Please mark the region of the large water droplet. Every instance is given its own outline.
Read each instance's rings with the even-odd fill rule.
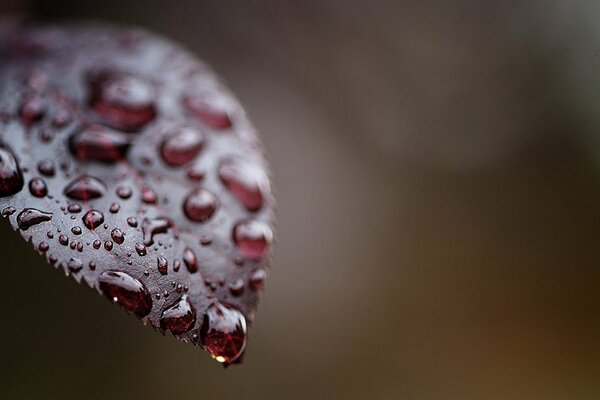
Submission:
[[[82,220],[84,224],[88,229],[93,230],[101,225],[104,221],[104,216],[100,211],[94,210],[88,210],[90,211],[86,212],[82,218]]]
[[[143,240],[145,245],[149,246],[154,243],[154,237],[156,234],[165,233],[171,225],[171,222],[166,218],[155,218],[151,219],[147,218],[143,220],[142,226]]]
[[[185,127],[181,127],[176,132],[165,139],[161,146],[160,152],[163,159],[166,163],[172,166],[180,166],[190,162],[195,159],[200,152],[204,142],[204,138],[202,132],[196,129]]]
[[[141,318],[149,314],[152,307],[152,301],[150,293],[144,285],[138,280],[123,272],[115,271],[105,271],[99,277],[99,287],[106,297],[113,301],[117,302],[123,308]]]
[[[221,163],[219,170],[219,175],[221,180],[243,205],[250,211],[257,211],[263,206],[263,192],[269,190],[268,178],[261,169],[248,163],[230,159]]]
[[[78,131],[69,138],[69,147],[72,154],[82,161],[96,161],[106,163],[112,163],[121,160],[125,158],[130,146],[129,140],[121,134],[109,130],[105,127],[94,125]]]
[[[204,189],[200,189],[193,192],[185,198],[183,207],[185,215],[194,222],[206,222],[214,213],[217,206],[217,198],[210,192]]]
[[[0,197],[5,197],[13,195],[19,192],[23,188],[24,183],[22,174],[18,164],[12,152],[6,148],[0,146]]]
[[[215,302],[207,309],[200,334],[201,343],[208,352],[218,361],[227,364],[232,363],[242,355],[245,348],[247,338],[246,327],[246,321],[243,315],[236,309]]]
[[[220,130],[229,129],[232,125],[231,119],[226,111],[218,108],[214,105],[209,103],[208,101],[198,97],[186,96],[184,99],[184,103],[190,112],[202,122],[214,129]]]
[[[35,177],[30,180],[29,185],[29,189],[31,194],[35,197],[41,198],[45,196],[46,196],[48,191],[47,186],[44,180],[38,177]]]
[[[187,298],[185,295],[183,297],[173,304],[167,307],[162,313],[160,319],[160,323],[161,329],[170,331],[175,335],[183,334],[188,331],[194,326],[196,319],[196,315]]]
[[[133,75],[112,71],[102,71],[91,74],[90,79],[91,92],[90,105],[97,115],[101,117],[105,123],[114,128],[126,131],[137,131],[154,119],[156,112],[154,104],[155,95],[152,86],[144,80]]]
[[[64,193],[67,197],[78,200],[86,201],[103,196],[106,190],[105,184],[97,178],[89,176],[81,176],[73,181],[65,188]]]
[[[45,212],[34,208],[26,208],[18,214],[16,219],[18,226],[21,230],[26,230],[31,227],[40,223],[48,221],[52,219],[53,214],[49,212]]]
[[[256,259],[263,257],[267,254],[273,238],[272,230],[266,223],[254,220],[248,220],[238,223],[234,228],[233,235],[234,241],[242,254],[247,258]]]

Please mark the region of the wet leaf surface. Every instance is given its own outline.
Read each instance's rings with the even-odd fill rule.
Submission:
[[[143,31],[96,26],[44,27],[35,28],[14,26],[0,38],[0,210],[15,230],[54,266],[79,282],[85,283],[159,331],[172,334],[206,350],[217,360],[226,364],[240,362],[247,340],[247,326],[251,323],[266,276],[273,233],[274,206],[263,149],[242,108],[210,68],[176,45]]]

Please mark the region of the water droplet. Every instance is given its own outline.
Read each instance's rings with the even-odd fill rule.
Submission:
[[[179,260],[175,260],[173,264],[173,270],[174,272],[178,272],[180,268],[181,262]]]
[[[10,206],[3,208],[1,213],[3,217],[7,217],[13,215],[16,210],[14,207]]]
[[[50,221],[52,218],[53,214],[49,212],[45,212],[37,209],[31,208],[25,208],[17,215],[16,219],[18,226],[21,230],[26,230],[33,226],[43,222]]]
[[[97,250],[100,248],[102,243],[101,242],[99,239],[96,239],[92,244],[93,248]]]
[[[114,71],[102,71],[91,74],[90,79],[91,93],[90,104],[93,110],[109,125],[114,128],[126,131],[137,131],[154,119],[156,112],[154,104],[155,93],[151,85],[139,77]]]
[[[131,197],[132,193],[132,191],[130,187],[126,186],[119,186],[116,191],[116,193],[119,197],[123,199],[127,199]]]
[[[128,217],[127,220],[128,225],[134,228],[136,228],[138,225],[137,219],[133,217]]]
[[[145,246],[141,243],[137,242],[139,243],[135,243],[135,249],[136,251],[139,256],[144,256],[147,254],[147,250]]]
[[[52,125],[56,128],[60,128],[59,129],[64,127],[70,123],[72,119],[70,113],[66,110],[63,109],[58,112],[54,117],[52,121]]]
[[[127,311],[134,313],[137,317],[142,318],[150,313],[152,306],[152,302],[150,294],[144,285],[138,280],[123,272],[113,271],[108,271],[101,273],[98,279],[99,283],[99,287],[106,297],[116,302]]]
[[[272,230],[266,223],[254,220],[249,220],[238,223],[234,228],[233,235],[234,241],[241,252],[246,258],[257,259],[263,257],[267,254],[273,238]]]
[[[115,242],[120,245],[121,244],[124,242],[124,237],[123,232],[118,228],[112,229],[111,236],[114,241]]]
[[[200,244],[204,246],[208,246],[213,243],[211,238],[207,236],[202,236],[200,240]]]
[[[164,309],[160,318],[160,323],[161,329],[171,331],[172,334],[179,335],[189,331],[194,325],[196,321],[196,315],[187,298],[185,295],[183,297],[173,304]]]
[[[82,234],[82,230],[81,227],[77,226],[75,226],[71,228],[71,232],[76,235],[80,235]]]
[[[20,108],[19,113],[21,119],[26,126],[30,126],[39,121],[43,118],[46,112],[46,106],[42,98],[36,95],[34,95],[25,99],[22,104]]]
[[[38,250],[43,253],[47,252],[49,249],[49,244],[45,242],[40,242],[38,246]]]
[[[240,357],[243,353],[245,348],[247,337],[246,328],[246,321],[243,315],[236,309],[215,302],[207,309],[200,333],[201,342],[205,349],[219,362],[230,364]]]
[[[215,129],[222,130],[230,128],[232,125],[231,119],[226,111],[218,109],[216,106],[201,98],[197,97],[185,96],[184,101],[185,105],[191,112],[195,116],[202,122]]]
[[[30,180],[29,185],[29,189],[31,194],[35,197],[39,197],[39,198],[43,197],[47,195],[47,187],[45,182],[42,178],[35,177]]]
[[[253,274],[250,279],[250,283],[249,281],[250,287],[254,290],[262,290],[264,287],[264,283],[267,277],[267,272],[263,269],[257,269]]]
[[[94,271],[96,268],[96,263],[94,261],[90,261],[88,265],[90,270]]]
[[[188,170],[187,175],[188,178],[193,181],[199,181],[203,180],[205,175],[203,170],[199,167],[198,166],[194,166]]]
[[[229,159],[221,163],[219,170],[219,176],[221,180],[240,202],[250,211],[257,211],[263,206],[263,192],[267,191],[269,186],[268,179],[265,173],[259,168],[249,163]]]
[[[168,266],[168,262],[166,258],[161,256],[160,256],[158,257],[157,258],[157,264],[158,270],[162,275],[166,275],[167,273]]]
[[[82,209],[80,205],[76,203],[71,203],[67,208],[68,212],[73,213],[77,213],[81,212]]]
[[[199,189],[187,196],[184,202],[183,209],[186,216],[193,221],[198,222],[205,222],[213,215],[217,207],[217,198],[210,192],[204,189]]]
[[[112,203],[109,209],[110,212],[114,214],[118,212],[120,209],[120,205],[117,203]]]
[[[183,261],[187,268],[190,273],[195,273],[198,269],[198,265],[195,253],[188,247],[186,247],[183,252],[183,256],[182,254]]]
[[[45,176],[51,177],[55,175],[55,168],[53,160],[45,159],[39,162],[37,166],[39,173]]]
[[[69,140],[69,147],[72,154],[82,161],[94,161],[106,163],[113,163],[125,158],[130,146],[129,139],[119,133],[111,131],[104,127],[95,125],[83,129],[74,133]]]
[[[237,297],[244,293],[244,281],[241,279],[237,279],[236,281],[229,285],[229,289],[232,295]]]
[[[67,266],[69,270],[73,273],[77,273],[78,272],[82,269],[83,265],[82,261],[80,259],[76,258],[72,258],[67,262]]]
[[[60,244],[66,246],[69,244],[69,240],[67,236],[63,234],[61,234],[58,239]]]
[[[171,222],[166,218],[152,218],[154,219],[145,218],[142,224],[143,241],[145,245],[149,246],[154,243],[154,237],[156,234],[165,233],[171,225]]]
[[[77,200],[86,201],[98,198],[103,196],[106,190],[105,184],[97,178],[90,176],[81,176],[68,184],[63,193],[68,197]]]
[[[151,204],[156,204],[157,202],[157,198],[156,193],[150,188],[146,187],[142,189],[142,200],[144,203]]]
[[[165,139],[161,146],[160,152],[163,159],[169,166],[181,166],[194,160],[202,149],[204,142],[204,137],[201,131],[188,127],[181,127],[174,133]]]
[[[98,227],[104,222],[104,218],[103,214],[99,211],[95,210],[88,210],[90,211],[86,212],[82,218],[82,220],[84,224],[88,229],[93,230]]]
[[[0,146],[0,197],[5,197],[13,195],[19,192],[23,188],[24,183],[22,174],[18,164],[12,152],[6,148]]]

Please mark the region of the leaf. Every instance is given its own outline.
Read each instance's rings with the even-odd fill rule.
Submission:
[[[271,242],[274,204],[262,147],[241,106],[207,66],[170,42],[139,30],[82,25],[65,27],[11,27],[0,40],[0,207],[14,229],[53,265],[101,293],[154,328],[205,349],[225,365],[240,361],[248,338],[246,324],[251,322],[266,275]]]

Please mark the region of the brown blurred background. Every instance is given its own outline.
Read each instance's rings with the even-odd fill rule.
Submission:
[[[8,399],[355,399],[600,399],[600,34],[598,1],[359,0],[104,1],[0,1],[0,12],[32,12],[46,19],[84,18],[139,25],[179,41],[217,69],[237,94],[260,131],[272,161],[279,204],[278,240],[271,277],[258,313],[244,366],[223,370],[204,353],[153,332],[91,292],[46,265],[3,223],[1,227],[2,275],[0,293],[3,312],[1,334],[0,397]]]

